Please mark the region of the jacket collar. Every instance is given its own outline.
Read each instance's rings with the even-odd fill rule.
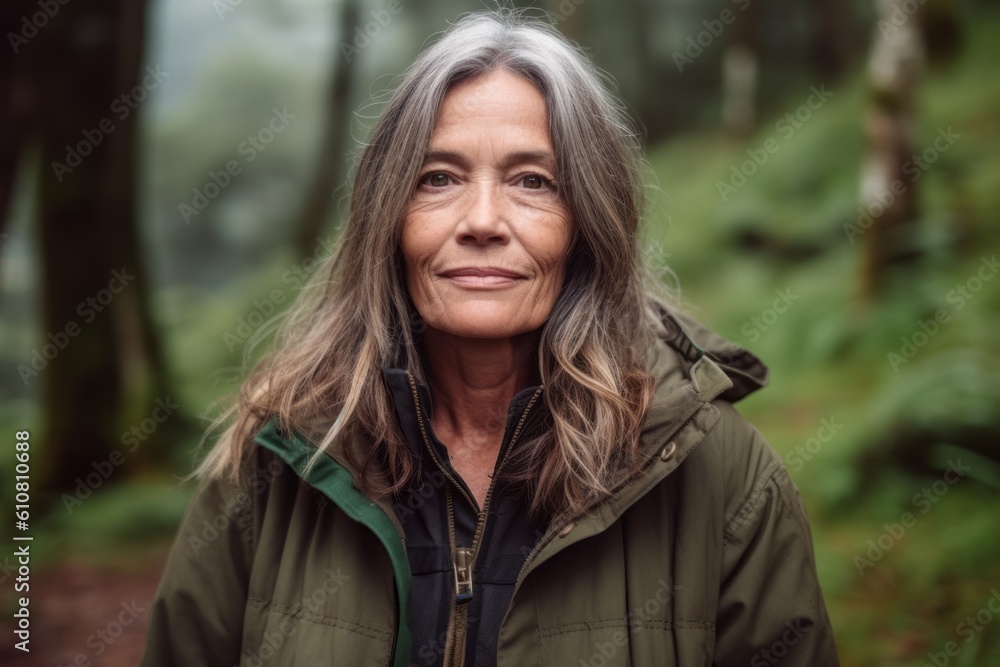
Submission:
[[[422,456],[425,447],[417,426],[417,420],[422,418],[424,425],[429,424],[433,411],[433,402],[428,384],[417,379],[405,369],[389,366],[382,368],[382,376],[393,402],[399,422],[403,427],[404,436],[410,449],[418,458]],[[510,401],[507,411],[503,443],[506,444],[516,427],[518,420],[533,397],[543,386],[535,385],[520,390]],[[529,417],[532,424],[539,422],[536,415],[541,414],[544,402],[536,399],[536,406]],[[428,428],[428,430],[435,447],[440,445]]]
[[[660,308],[659,313],[667,332],[648,353],[647,365],[656,382],[654,402],[648,411],[640,436],[640,449],[652,464],[673,441],[675,447],[665,465],[647,465],[640,476],[620,481],[611,496],[592,509],[596,521],[591,521],[589,531],[598,532],[615,520],[626,509],[664,477],[676,468],[718,420],[718,410],[709,403],[717,397],[734,402],[767,384],[769,370],[756,356],[711,331],[683,313]],[[328,454],[357,481],[359,473],[345,459],[343,447],[352,447],[356,460],[363,460],[372,443],[367,435],[356,432],[346,443],[333,448]],[[383,368],[383,375],[393,393],[393,400],[397,407],[409,405],[403,400],[402,383],[408,374],[402,368]],[[384,510],[402,538],[403,530],[387,497],[374,502]],[[425,383],[416,382],[418,397],[425,402],[427,415],[432,408],[430,393]],[[509,407],[509,416],[537,387],[520,391]],[[571,518],[557,518],[552,525],[567,524]],[[306,439],[295,438],[298,447],[308,446]],[[574,534],[579,540],[588,531],[576,530]],[[373,465],[371,473],[384,474]]]
[[[604,531],[632,505],[678,467],[716,424],[722,413],[710,402],[718,398],[735,401],[764,386],[768,379],[768,370],[757,357],[708,330],[684,315],[661,311],[668,333],[650,352],[647,368],[656,379],[655,399],[647,414],[640,437],[640,447],[647,461],[639,474],[619,481],[612,489],[612,494],[580,516],[555,517],[526,560],[515,589],[515,595],[526,574],[558,552],[574,543]]]

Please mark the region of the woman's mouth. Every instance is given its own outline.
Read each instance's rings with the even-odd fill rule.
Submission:
[[[484,287],[505,286],[526,278],[522,274],[498,267],[461,267],[442,272],[441,276],[461,285],[472,287]]]

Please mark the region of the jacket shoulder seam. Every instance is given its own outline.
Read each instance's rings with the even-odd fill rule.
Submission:
[[[735,516],[725,526],[723,546],[726,546],[735,539],[736,535],[762,503],[765,497],[764,491],[781,469],[781,459],[775,459],[764,468],[753,488]]]

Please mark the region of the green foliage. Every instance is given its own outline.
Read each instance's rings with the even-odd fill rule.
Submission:
[[[1000,246],[995,212],[1000,205],[1000,87],[983,85],[1000,54],[1000,20],[994,15],[971,26],[966,51],[951,63],[930,73],[921,89],[917,150],[924,151],[947,128],[961,136],[907,187],[918,188],[920,219],[911,246],[918,257],[894,272],[889,289],[876,303],[863,303],[859,293],[864,234],[852,240],[843,227],[857,222],[857,197],[864,150],[863,120],[866,103],[863,75],[828,88],[835,94],[787,139],[776,127],[785,113],[763,122],[756,136],[734,144],[714,136],[684,138],[652,149],[648,155],[656,177],[648,237],[663,247],[696,316],[757,354],[772,368],[772,385],[740,405],[785,459],[808,505],[816,543],[817,562],[845,664],[915,664],[956,638],[956,624],[983,606],[1000,577],[1000,550],[995,517],[1000,476],[1000,363],[1000,277],[977,281]],[[950,664],[992,664],[1000,660],[1000,623],[976,636]],[[854,560],[908,511],[917,522],[861,575]],[[740,182],[734,171],[772,138],[779,147],[733,192],[719,185]],[[973,468],[955,485],[941,486],[948,462],[960,460]],[[822,419],[832,419],[842,426],[826,443],[816,438]],[[948,489],[932,503],[918,499],[921,492]],[[805,102],[805,92],[786,101],[789,113]],[[774,302],[781,290],[798,297],[788,305]]]
[[[41,548],[43,558],[54,557],[70,544],[77,555],[84,555],[93,561],[115,561],[120,554],[145,543],[153,542],[160,543],[171,539],[193,493],[195,483],[181,484],[176,478],[168,477],[134,478],[95,493],[68,512],[60,505],[39,526],[36,542]]]

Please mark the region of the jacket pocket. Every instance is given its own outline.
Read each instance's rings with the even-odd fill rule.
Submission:
[[[266,665],[279,665],[283,667],[313,667],[320,664],[386,666],[391,662],[392,634],[311,611],[306,604],[289,606],[252,598],[247,605],[239,667],[262,667]]]

